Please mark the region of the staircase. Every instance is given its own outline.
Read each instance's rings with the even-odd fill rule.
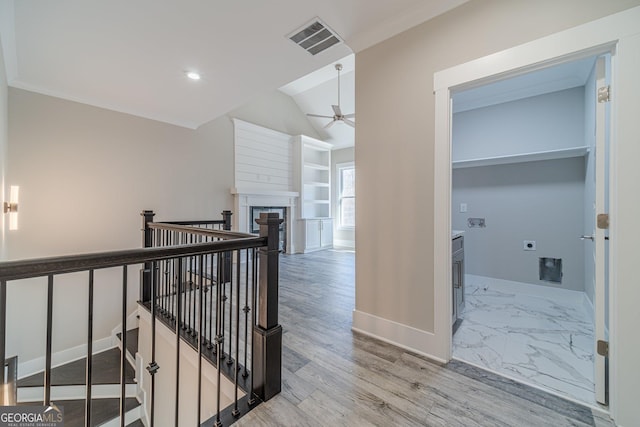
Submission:
[[[93,355],[92,364],[92,383],[91,426],[119,426],[120,398],[120,370],[121,350],[118,346]],[[86,366],[86,357],[51,369],[51,394],[53,403],[64,408],[64,426],[69,427],[81,427],[85,426]],[[135,360],[135,355],[137,351],[138,329],[127,331],[127,363],[125,371],[126,387],[126,412],[125,417],[126,425],[135,427],[144,426],[140,420],[141,410],[140,402],[136,399],[136,383],[135,372],[130,360]],[[18,380],[18,405],[42,405],[42,400],[44,393],[44,378],[43,373],[37,373]]]

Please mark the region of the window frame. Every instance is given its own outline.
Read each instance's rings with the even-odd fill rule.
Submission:
[[[356,195],[355,194],[355,187],[353,196],[342,196],[342,171],[348,169],[354,169],[354,186],[355,184],[355,161],[345,162],[336,164],[336,198],[337,230],[354,230],[356,225],[344,225],[342,222],[342,203],[343,199],[353,199],[355,204]],[[355,217],[354,222],[355,224]]]

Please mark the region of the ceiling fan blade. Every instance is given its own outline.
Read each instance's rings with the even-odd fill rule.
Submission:
[[[342,117],[349,118],[355,118],[355,113],[351,113],[353,114],[347,114]]]
[[[333,119],[333,116],[320,115],[307,113],[306,115],[310,117],[325,118]]]
[[[324,129],[327,129],[331,127],[335,124],[336,120],[332,120],[332,121],[328,123],[328,124],[324,126]]]
[[[339,105],[332,105],[332,107],[336,116],[342,116],[342,113]]]
[[[346,118],[343,118],[342,121],[348,125],[355,128],[355,122],[353,122],[353,121]]]

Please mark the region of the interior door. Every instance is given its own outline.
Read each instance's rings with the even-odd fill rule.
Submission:
[[[594,296],[595,323],[594,328],[595,342],[594,379],[596,400],[603,404],[608,404],[608,340],[606,326],[606,312],[608,288],[608,253],[607,249],[608,209],[608,181],[607,177],[608,149],[608,115],[609,89],[607,75],[607,63],[608,57],[602,56],[596,61],[596,86],[597,94],[595,140],[595,200],[594,204],[595,228],[592,235],[593,247],[595,289]]]

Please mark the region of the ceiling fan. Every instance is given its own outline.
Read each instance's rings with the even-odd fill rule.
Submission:
[[[352,127],[355,127],[355,122],[349,119],[355,118],[355,113],[349,114],[343,114],[341,110],[340,103],[340,73],[342,69],[342,64],[339,63],[334,65],[338,73],[338,101],[337,105],[332,105],[332,107],[334,114],[333,116],[310,114],[308,112],[307,116],[312,117],[324,118],[333,119],[329,123],[324,126],[325,129],[329,128],[339,121],[343,122]]]

